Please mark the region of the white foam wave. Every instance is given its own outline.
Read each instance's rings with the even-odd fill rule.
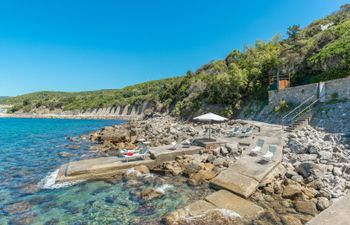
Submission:
[[[165,190],[172,189],[174,186],[167,184],[165,184],[161,186],[155,189],[155,190],[159,192],[164,193],[167,191]]]
[[[208,216],[208,214],[215,212],[217,212],[223,217],[229,220],[232,219],[237,218],[241,218],[241,215],[236,212],[232,210],[221,208],[219,209],[214,209],[208,210],[204,212],[201,214],[194,216],[186,216],[185,219],[186,222],[190,223],[191,221],[203,219]]]
[[[56,183],[56,180],[59,170],[56,170],[50,173],[38,183],[38,186],[42,189],[57,189],[70,186],[84,181],[82,180],[80,180],[68,182]]]

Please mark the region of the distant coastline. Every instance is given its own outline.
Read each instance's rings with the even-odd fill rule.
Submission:
[[[125,116],[121,116],[101,115],[86,115],[76,114],[78,115],[70,114],[41,114],[25,113],[9,114],[1,112],[0,113],[0,118],[37,118],[56,119],[104,119],[108,120],[112,119],[121,120],[140,119],[142,117],[136,116],[129,116],[131,115]]]

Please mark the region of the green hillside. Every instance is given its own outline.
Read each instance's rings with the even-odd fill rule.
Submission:
[[[345,77],[350,74],[350,3],[343,6],[336,12],[324,18],[315,21],[303,29],[296,25],[291,26],[287,31],[288,37],[281,40],[281,35],[277,35],[269,42],[258,41],[243,51],[234,50],[224,59],[211,62],[203,66],[195,72],[188,71],[186,75],[175,78],[152,81],[131,86],[116,90],[106,90],[74,93],[52,92],[39,92],[6,99],[0,102],[14,104],[12,112],[20,111],[29,112],[34,108],[45,107],[52,110],[59,108],[66,111],[87,109],[110,106],[141,103],[145,101],[162,103],[163,107],[171,109],[174,115],[187,116],[208,105],[223,105],[226,115],[230,116],[238,110],[248,101],[253,99],[267,101],[268,76],[275,74],[279,70],[282,75],[287,75],[291,77],[292,85],[297,85]]]
[[[0,96],[0,101],[5,99],[10,97],[4,96]]]

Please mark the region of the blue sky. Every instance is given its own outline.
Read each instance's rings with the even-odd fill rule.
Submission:
[[[184,74],[188,70],[194,70],[212,60],[223,58],[234,49],[241,49],[245,46],[254,43],[256,39],[268,40],[277,33],[285,34],[287,27],[295,23],[305,26],[312,21],[337,10],[339,6],[349,1],[343,0],[292,0],[246,1],[218,0],[214,1],[204,0],[130,0],[126,1],[114,0],[89,1],[85,0],[35,1],[0,0],[0,96],[5,95],[13,96],[30,92],[46,90],[65,91],[80,91],[119,88],[140,82]]]

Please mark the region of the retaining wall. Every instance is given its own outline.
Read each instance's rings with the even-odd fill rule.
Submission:
[[[320,84],[318,83],[314,83],[312,84],[304,85],[293,87],[287,88],[283,90],[274,90],[268,92],[269,98],[269,105],[275,106],[279,104],[283,100],[296,104],[300,104],[301,103],[313,95],[318,98],[319,94]],[[324,82],[324,87],[325,101],[332,100],[336,95],[338,99],[350,99],[350,76],[348,77]]]

